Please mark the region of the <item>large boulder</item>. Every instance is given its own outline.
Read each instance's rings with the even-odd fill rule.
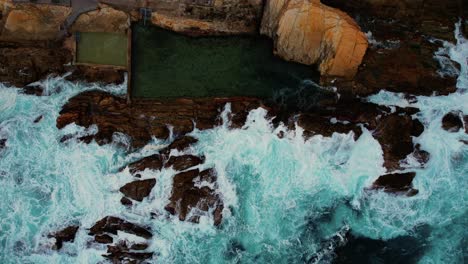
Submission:
[[[381,189],[386,192],[393,193],[397,194],[404,193],[408,196],[413,196],[417,194],[419,190],[413,189],[412,182],[417,173],[413,172],[408,172],[406,173],[400,173],[388,174],[380,176],[372,185],[371,189]]]
[[[452,111],[454,112],[447,113],[442,119],[442,128],[450,132],[457,132],[461,129],[463,128],[463,122],[460,116],[461,115],[460,112]]]
[[[2,31],[0,36],[0,40],[12,40],[16,41],[23,40],[52,40],[56,38],[60,30],[60,27],[71,12],[71,8],[69,7],[56,5],[44,5],[22,4],[17,4],[6,15]]]
[[[92,32],[114,32],[125,33],[130,25],[130,20],[128,14],[124,12],[105,5],[101,5],[99,9],[85,13],[81,14],[71,27],[71,31]]]
[[[171,156],[165,165],[166,168],[171,167],[175,170],[180,171],[186,170],[187,169],[201,164],[204,162],[204,158],[192,155],[183,155],[179,156]]]
[[[48,237],[55,238],[56,242],[55,243],[54,249],[59,250],[62,248],[64,242],[73,242],[75,238],[77,232],[79,228],[78,226],[69,226],[55,233],[49,234]]]
[[[222,216],[223,204],[221,199],[218,194],[214,190],[207,186],[200,187],[196,185],[195,180],[197,177],[201,183],[201,181],[207,182],[213,184],[216,180],[216,173],[214,169],[210,169],[201,172],[197,169],[192,170],[180,173],[174,176],[174,180],[172,192],[170,199],[170,203],[164,208],[173,215],[177,214],[180,220],[183,221],[187,220],[195,223],[199,221],[200,213],[195,213],[191,209],[197,209],[200,211],[208,212],[210,208],[214,209],[212,212],[215,226],[221,224]],[[187,219],[191,212],[194,213],[189,219]]]
[[[352,78],[356,73],[366,51],[368,45],[366,36],[352,18],[340,10],[321,4],[319,0],[272,0],[267,2],[261,28],[261,33],[273,38],[275,43],[275,53],[284,59],[308,65],[318,64],[321,74],[325,76],[334,76]]]
[[[137,201],[141,201],[150,194],[152,190],[156,183],[156,179],[148,179],[144,180],[136,181],[128,183],[122,187],[120,188],[120,192],[122,192],[125,196]]]

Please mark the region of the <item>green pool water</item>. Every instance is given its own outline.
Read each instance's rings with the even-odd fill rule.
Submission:
[[[106,65],[120,66],[127,67],[127,47],[128,43],[126,34],[94,32],[80,32],[77,37],[77,63],[86,63]]]
[[[132,96],[149,98],[182,97],[246,96],[267,97],[269,98],[282,89],[299,87],[304,79],[318,80],[318,74],[312,67],[284,61],[273,55],[271,40],[259,37],[236,36],[224,37],[203,37],[195,38],[182,35],[152,26],[133,25],[132,62]]]

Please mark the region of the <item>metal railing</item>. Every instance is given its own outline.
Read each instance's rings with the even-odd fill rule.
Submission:
[[[71,6],[71,0],[13,0],[13,3],[22,3],[41,4],[49,4],[56,5]]]

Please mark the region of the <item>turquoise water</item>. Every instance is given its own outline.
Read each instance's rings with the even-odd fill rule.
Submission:
[[[441,53],[462,64],[458,85],[458,92],[448,96],[418,97],[416,103],[409,102],[401,95],[383,91],[368,100],[385,105],[416,106],[422,111],[414,116],[422,121],[426,131],[415,140],[432,156],[425,169],[418,169],[414,184],[420,194],[410,198],[363,190],[384,172],[381,146],[372,136],[372,131],[367,131],[356,141],[352,134],[334,134],[330,137],[315,136],[304,142],[301,129],[291,131],[281,125],[274,128],[263,109],[252,110],[243,129],[229,130],[227,124],[211,130],[192,132],[200,140],[189,152],[207,156],[202,168],[215,167],[218,172],[219,192],[225,204],[223,225],[215,229],[212,218],[202,217],[199,224],[182,222],[164,210],[171,192],[173,172],[170,168],[160,172],[144,171],[142,178],[157,176],[157,183],[149,197],[129,210],[120,204],[119,188],[131,179],[128,171],[118,172],[120,167],[136,159],[156,152],[168,142],[154,140],[136,153],[127,153],[116,144],[101,146],[76,142],[60,143],[60,138],[68,133],[88,134],[96,132],[96,128],[85,129],[71,124],[60,132],[54,124],[62,105],[73,95],[88,89],[99,89],[118,94],[125,93],[125,86],[101,86],[69,83],[62,78],[52,78],[41,82],[50,96],[38,97],[22,94],[20,89],[0,87],[0,138],[7,138],[6,148],[0,151],[0,251],[0,263],[99,263],[106,248],[87,243],[91,238],[82,227],[73,243],[66,243],[60,252],[51,250],[52,239],[47,238],[48,233],[75,223],[87,228],[106,215],[118,215],[137,223],[151,225],[154,235],[150,247],[156,254],[154,263],[332,263],[334,248],[347,244],[343,237],[348,229],[355,236],[382,241],[400,255],[375,254],[373,263],[393,263],[400,257],[400,263],[463,263],[467,256],[468,147],[459,140],[468,140],[465,132],[449,133],[441,128],[441,119],[448,111],[459,110],[468,115],[468,64],[468,42],[459,36],[457,45],[446,43]],[[357,263],[361,254],[351,247],[347,257]],[[120,239],[137,240],[134,236],[119,234]],[[115,141],[126,141],[125,135],[115,135]],[[415,160],[410,159],[407,167],[418,167]],[[276,136],[280,130],[286,133],[281,139]],[[230,106],[226,105],[223,115],[227,116]],[[42,114],[40,123],[32,122]],[[157,217],[152,220],[150,212],[155,212]]]

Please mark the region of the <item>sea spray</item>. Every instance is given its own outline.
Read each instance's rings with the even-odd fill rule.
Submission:
[[[252,110],[243,128],[231,130],[227,127],[228,105],[222,115],[226,125],[209,130],[191,132],[200,141],[184,153],[206,156],[206,161],[199,168],[215,168],[218,174],[218,191],[224,201],[223,222],[219,228],[213,226],[213,219],[208,216],[201,217],[199,225],[181,221],[164,209],[169,200],[175,171],[170,168],[159,171],[145,170],[141,178],[156,178],[157,182],[149,197],[127,209],[119,201],[122,196],[118,189],[132,179],[128,170],[118,171],[128,163],[157,152],[169,142],[155,140],[135,153],[126,153],[124,135],[116,135],[115,143],[103,146],[81,143],[74,137],[63,143],[59,140],[66,135],[97,133],[97,127],[83,128],[72,124],[61,130],[56,129],[55,122],[63,103],[81,91],[96,89],[122,94],[125,86],[106,86],[70,83],[62,78],[51,78],[38,84],[44,86],[47,96],[39,97],[26,95],[16,88],[0,87],[0,133],[7,141],[5,149],[0,150],[0,201],[0,263],[99,263],[107,248],[92,243],[86,229],[106,215],[115,215],[133,222],[150,226],[154,235],[149,250],[155,252],[154,262],[167,263],[326,263],[333,261],[335,248],[347,243],[345,236],[349,231],[357,236],[388,241],[404,237],[426,238],[411,246],[423,248],[422,256],[415,257],[422,263],[462,263],[466,255],[467,198],[468,152],[463,140],[468,140],[465,132],[451,133],[441,129],[441,118],[448,112],[456,110],[468,114],[466,73],[468,65],[462,63],[467,57],[466,41],[458,35],[456,45],[445,44],[448,56],[462,65],[458,82],[459,92],[447,96],[429,97],[421,96],[410,102],[401,95],[383,91],[368,99],[376,104],[418,107],[421,111],[415,115],[425,126],[424,134],[413,140],[430,153],[431,158],[425,168],[418,168],[414,186],[420,193],[411,198],[366,190],[379,175],[384,174],[382,149],[369,130],[363,129],[363,133],[356,141],[352,132],[325,137],[318,135],[305,141],[301,127],[291,130],[283,125],[274,126],[263,109]],[[73,243],[66,243],[59,252],[51,250],[52,240],[46,235],[71,224],[81,226]],[[139,240],[133,236],[119,234],[114,238]],[[411,252],[407,243],[401,243],[401,252]],[[281,138],[276,135],[281,132],[285,135]],[[33,121],[43,116],[37,124]]]

